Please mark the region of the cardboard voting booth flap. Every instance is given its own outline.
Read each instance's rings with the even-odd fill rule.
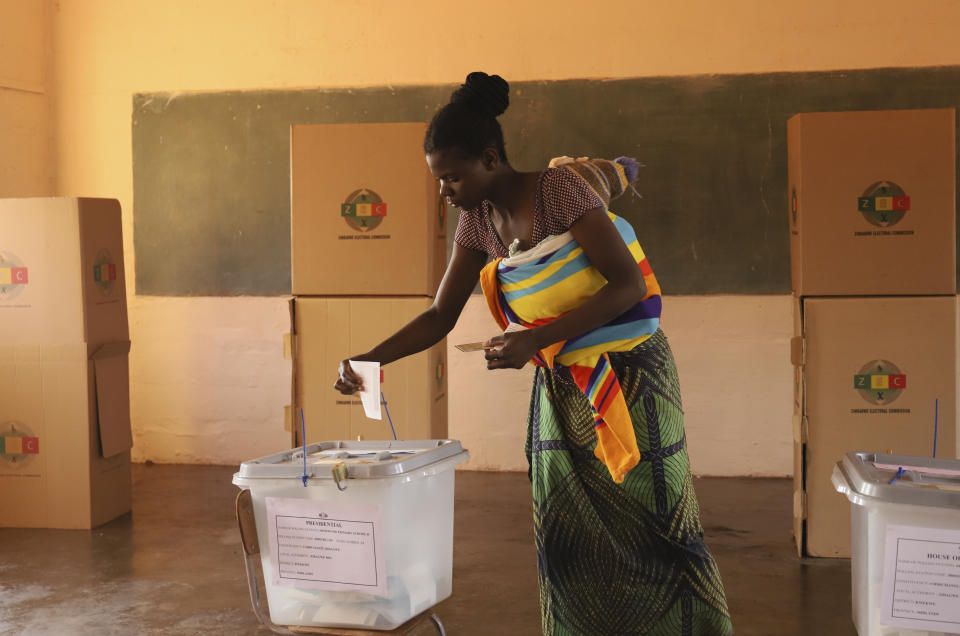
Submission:
[[[422,122],[294,125],[291,129],[291,239],[293,295],[302,296],[361,295],[409,295],[434,296],[446,267],[447,206],[439,194],[439,187],[426,165],[422,147],[427,125]],[[336,274],[349,262],[350,277]]]
[[[795,296],[893,295],[935,295],[956,293],[955,113],[953,109],[910,110],[801,113],[788,120],[788,162],[791,268]]]
[[[92,357],[94,369],[96,396],[96,407],[100,453],[104,457],[112,457],[122,452],[131,450],[133,444],[130,419],[129,372],[128,356],[130,349],[130,342],[104,344],[94,352]]]
[[[830,480],[834,465],[850,450],[922,456],[933,454],[936,421],[937,458],[956,458],[957,348],[957,299],[953,296],[802,298],[801,334],[802,352],[800,371],[800,394],[794,416],[795,520],[798,550],[809,556],[845,557],[850,555],[850,515],[847,500],[837,494]]]
[[[78,198],[27,198],[23,199],[0,199],[0,304],[0,342],[7,344],[62,343],[87,342],[96,344],[129,339],[120,203],[112,199]]]
[[[387,403],[383,420],[366,418],[359,396],[344,396],[333,388],[339,363],[351,355],[368,350],[428,308],[433,300],[425,297],[298,298],[291,299],[293,378],[292,394],[293,404],[289,421],[293,445],[300,445],[301,409],[306,422],[307,443],[332,439],[392,439],[391,421],[399,439],[444,439],[447,435],[446,339],[427,350],[383,367],[382,393]]]

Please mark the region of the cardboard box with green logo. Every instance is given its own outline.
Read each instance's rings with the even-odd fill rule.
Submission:
[[[292,291],[295,296],[376,295],[434,295],[446,267],[446,206],[439,196],[439,187],[426,166],[423,150],[425,123],[391,123],[387,124],[343,124],[297,125],[291,126],[291,177]]]
[[[788,120],[791,265],[794,294],[800,296],[862,295],[930,295],[956,293],[955,112],[952,108],[917,110],[803,113]]]
[[[383,367],[382,391],[390,417],[384,411],[382,420],[366,418],[359,396],[344,396],[333,389],[338,364],[347,357],[367,351],[429,307],[432,300],[426,297],[392,297],[332,298],[296,297],[290,302],[292,326],[288,351],[293,360],[293,404],[287,419],[294,445],[300,445],[300,408],[306,422],[306,442],[361,439],[374,440],[392,439],[391,420],[398,439],[438,439],[447,437],[446,339],[427,350]]]
[[[957,299],[954,295],[922,297],[795,298],[795,334],[791,358],[797,370],[794,406],[794,521],[798,552],[811,556],[842,557],[850,556],[850,513],[848,500],[836,492],[830,480],[833,467],[849,450],[919,456],[933,455],[935,442],[937,458],[957,457]]]
[[[115,199],[51,198],[47,199],[0,199],[0,436],[0,527],[92,528],[131,510],[130,453],[131,445],[128,372],[129,340],[120,206]]]

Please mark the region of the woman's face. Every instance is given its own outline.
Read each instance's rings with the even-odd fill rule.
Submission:
[[[445,197],[448,203],[464,209],[476,209],[488,196],[489,188],[494,172],[493,167],[487,158],[468,158],[454,148],[434,152],[426,155],[427,164],[433,176],[439,181],[441,196]]]

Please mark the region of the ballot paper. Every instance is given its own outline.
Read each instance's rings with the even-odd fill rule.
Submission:
[[[380,392],[380,362],[359,361],[349,360],[350,366],[361,379],[364,387],[360,395],[365,414],[370,419],[382,420]]]
[[[497,348],[495,347],[485,347],[483,342],[475,342],[473,343],[458,344],[454,346],[459,350],[463,352],[484,351],[482,350]]]
[[[467,343],[454,345],[460,352],[470,352],[496,349],[500,346],[484,346],[484,342],[474,342],[472,343]],[[505,330],[505,333],[525,330],[528,328],[516,323],[510,322]]]

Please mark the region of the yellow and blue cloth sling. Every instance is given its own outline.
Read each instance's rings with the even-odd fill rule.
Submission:
[[[655,333],[659,326],[661,311],[660,288],[629,222],[607,212],[643,274],[647,291],[644,298],[617,318],[586,333],[551,345],[538,352],[531,361],[535,364],[550,369],[566,367],[592,407],[598,441],[594,453],[606,466],[615,482],[621,483],[626,475],[641,459],[629,411],[607,353],[629,351]],[[578,307],[601,289],[608,282],[593,266],[569,231],[561,235],[548,237],[532,249],[506,259],[497,259],[486,266],[481,275],[481,283],[489,309],[502,330],[512,322],[528,328],[545,324]],[[551,167],[559,165],[582,177],[606,206],[612,198],[624,191],[635,178],[635,163],[630,179],[621,161],[581,160],[552,161]]]

